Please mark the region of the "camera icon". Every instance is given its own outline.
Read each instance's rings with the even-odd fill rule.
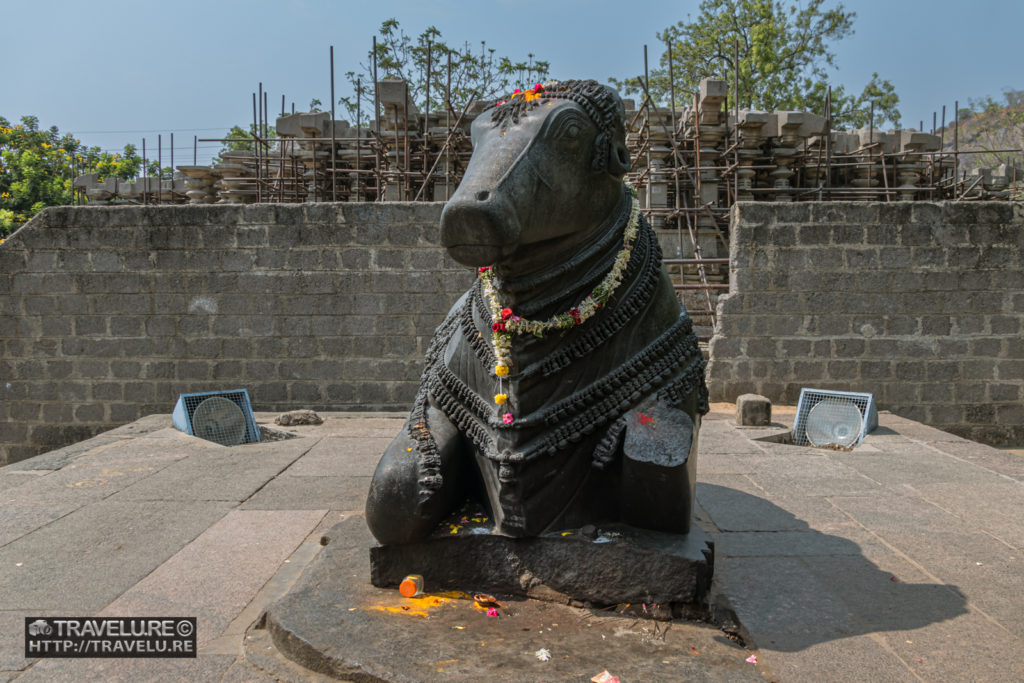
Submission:
[[[28,625],[29,636],[50,636],[53,632],[53,628],[48,622],[42,619],[38,619]]]

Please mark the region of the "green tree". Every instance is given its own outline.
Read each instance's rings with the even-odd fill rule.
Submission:
[[[833,9],[822,8],[824,0],[809,0],[801,7],[778,0],[702,0],[697,18],[678,22],[656,35],[666,47],[657,67],[651,70],[649,80],[650,95],[656,103],[665,104],[670,100],[669,55],[670,50],[677,103],[685,104],[704,78],[724,79],[729,83],[729,106],[733,108],[737,73],[735,58],[738,49],[739,107],[767,110],[802,110],[823,114],[826,96],[828,69],[835,66],[830,44],[852,34],[855,13],[846,11],[840,3]],[[868,124],[871,102],[875,104],[875,127],[888,121],[899,126],[898,96],[889,81],[880,79],[876,72],[860,94],[848,94],[841,85],[832,89],[833,125],[857,127]],[[644,92],[636,78],[623,80],[611,78],[611,82],[628,94]]]
[[[223,155],[229,151],[253,151],[256,149],[255,134],[255,125],[250,123],[247,130],[237,125],[233,126],[225,136],[222,146],[214,160],[216,164],[223,162]],[[269,126],[264,137],[271,138],[276,137],[276,130],[274,126]]]
[[[530,86],[548,77],[550,63],[536,59],[532,53],[524,60],[516,61],[508,57],[495,56],[495,50],[481,40],[478,50],[466,42],[461,48],[448,46],[437,27],[430,26],[414,39],[405,33],[395,18],[382,22],[376,45],[377,79],[400,78],[408,82],[410,101],[422,112],[426,110],[429,83],[429,106],[431,111],[441,111],[447,106],[446,95],[448,84],[448,59],[451,58],[451,87],[450,104],[454,116],[458,115],[472,96],[484,101],[505,96],[516,87]],[[367,123],[373,116],[374,91],[373,72],[373,49],[367,53],[367,63],[360,63],[360,70],[346,72],[353,94],[339,99],[350,119],[355,120],[357,112],[357,92],[362,101],[362,123]]]
[[[26,222],[46,206],[68,204],[73,200],[72,181],[76,175],[95,172],[103,179],[114,176],[127,180],[137,176],[142,170],[142,160],[132,145],[125,145],[122,155],[103,152],[97,147],[87,147],[69,134],[61,135],[57,126],[41,130],[37,116],[22,116],[18,125],[0,116],[0,238],[5,237]],[[159,170],[155,161],[148,164],[150,174],[157,174]]]

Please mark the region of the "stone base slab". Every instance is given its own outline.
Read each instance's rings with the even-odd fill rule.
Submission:
[[[367,581],[370,571],[367,549],[374,543],[362,517],[353,517],[328,530],[328,542],[286,596],[269,608],[262,623],[250,630],[245,644],[247,661],[282,681],[319,680],[312,672],[348,680],[375,681],[588,680],[606,670],[624,680],[764,681],[756,668],[745,661],[750,653],[710,624],[637,619],[641,605],[632,605],[627,611],[586,609],[548,601],[500,596],[492,616],[467,594],[478,587],[466,586],[451,592],[429,592],[421,598],[403,599],[397,590],[376,588]],[[308,670],[304,675],[294,662]]]
[[[606,524],[584,536],[579,528],[532,538],[513,538],[489,533],[489,528],[478,526],[471,530],[477,533],[460,533],[434,537],[419,543],[371,547],[371,582],[378,587],[396,587],[407,574],[422,574],[426,591],[472,590],[494,594],[505,594],[599,607],[622,604],[674,606],[675,617],[686,607],[704,605],[713,575],[714,543],[696,524],[686,536],[646,530],[620,524]]]

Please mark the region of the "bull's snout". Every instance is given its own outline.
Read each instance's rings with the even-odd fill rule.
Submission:
[[[460,187],[445,206],[441,216],[441,243],[455,261],[467,266],[478,267],[496,264],[513,252],[517,246],[519,233],[514,213],[498,193],[493,193],[487,189],[477,189]]]

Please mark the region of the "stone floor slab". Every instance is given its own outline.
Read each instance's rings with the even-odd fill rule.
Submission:
[[[36,470],[12,471],[0,470],[0,496],[3,491],[17,487],[32,481],[38,477],[50,473],[46,470]]]
[[[888,683],[920,683],[921,679],[898,657],[889,651],[885,643],[876,637],[867,634],[817,642],[797,650],[780,653],[770,644],[759,649],[760,659],[768,663],[770,672],[767,678],[772,681],[876,681]]]
[[[1008,632],[982,613],[972,610],[953,619],[936,622],[924,627],[912,630],[884,632],[879,635],[893,652],[922,680],[937,680],[968,683],[983,681],[1024,680],[1024,663],[1018,655],[1024,648],[1024,640]]]
[[[218,636],[312,531],[325,514],[326,510],[300,511],[235,511],[230,512],[101,611],[99,615],[121,617],[154,615],[197,616],[197,639],[199,647]]]
[[[278,683],[281,679],[277,678],[266,672],[253,666],[243,659],[240,659],[235,661],[219,680],[219,683]],[[317,679],[323,680],[326,677],[319,677],[309,671],[308,676],[310,680]]]
[[[1024,457],[1018,452],[999,450],[982,444],[971,442],[937,442],[929,443],[929,447],[943,452],[960,459],[980,466],[1019,481],[1024,481]]]
[[[894,453],[891,449],[881,448],[878,453],[864,453],[857,450],[847,453],[838,452],[830,457],[844,465],[885,486],[895,486],[906,484],[959,482],[984,484],[1006,479],[991,470],[951,457],[931,449],[922,449],[919,445],[902,453]]]
[[[176,451],[157,447],[148,448],[133,443],[131,447],[121,447],[115,442],[84,455],[59,470],[35,477],[23,485],[0,492],[0,546],[5,545],[74,511],[92,503],[102,500],[160,471],[185,455]],[[26,472],[14,476],[28,476]]]
[[[0,555],[0,610],[52,610],[67,614],[96,611],[106,605],[151,572],[193,539],[226,514],[229,505],[216,502],[192,503],[99,501],[76,511],[1,548]]]
[[[173,428],[171,416],[169,413],[159,413],[145,416],[123,426],[104,432],[101,436],[134,437],[144,436],[160,430]]]
[[[124,441],[122,437],[104,434],[90,439],[25,460],[5,466],[0,472],[31,470],[58,470],[72,462],[76,459],[100,447]]]
[[[113,681],[150,682],[177,681],[218,682],[237,659],[232,655],[201,655],[193,659],[42,659],[16,680],[28,683],[79,683],[83,681]]]
[[[43,610],[39,611],[10,611],[2,610],[0,614],[0,671],[20,671],[25,669],[34,661],[24,657],[24,617],[49,616],[56,613]]]
[[[799,496],[795,491],[788,497],[769,500],[761,490],[745,475],[698,475],[697,501],[707,512],[717,529],[724,531],[803,531],[809,528],[808,519],[818,523],[847,521],[842,514],[834,509],[829,500],[822,496]]]
[[[213,444],[127,489],[118,494],[118,500],[135,501],[161,500],[182,501],[195,501],[212,500],[242,502],[259,490],[316,443],[308,439],[295,439],[270,443],[225,447]]]
[[[769,467],[750,475],[751,480],[759,487],[771,495],[787,495],[795,491],[800,491],[807,495],[831,496],[836,495],[853,495],[880,491],[880,485],[851,467],[834,459],[830,452],[822,451],[822,454],[801,454],[791,453],[775,459]],[[803,451],[810,452],[820,449],[802,448]]]
[[[324,509],[346,511],[363,511],[370,484],[371,477],[317,477],[281,476],[270,482],[241,506],[244,509],[291,509],[295,510]]]
[[[1013,481],[999,475],[990,475],[994,477],[983,483],[969,479],[944,483],[916,483],[910,484],[924,499],[962,519],[1024,553],[1024,526],[1020,523],[1024,518],[1024,482]]]
[[[406,412],[395,413],[335,413],[326,417],[323,427],[318,433],[326,437],[336,436],[347,437],[393,438],[402,430],[407,416]]]
[[[739,532],[725,532],[714,534],[716,553],[719,557],[786,556],[815,557],[820,556],[854,556],[863,554],[863,545],[870,544],[878,545],[877,540],[858,528],[849,530],[845,536],[830,534],[814,529],[803,531]],[[850,539],[853,535],[859,542]]]
[[[856,498],[832,500],[858,521],[871,529],[873,533],[941,581],[956,586],[975,605],[1011,632],[1024,638],[1024,613],[1016,600],[1008,600],[1007,596],[1024,593],[1024,557],[1021,552],[966,521],[920,498],[894,496],[882,507],[875,501]]]
[[[289,476],[372,476],[381,457],[391,440],[390,438],[374,437],[325,437],[305,454],[291,465],[283,474]]]

